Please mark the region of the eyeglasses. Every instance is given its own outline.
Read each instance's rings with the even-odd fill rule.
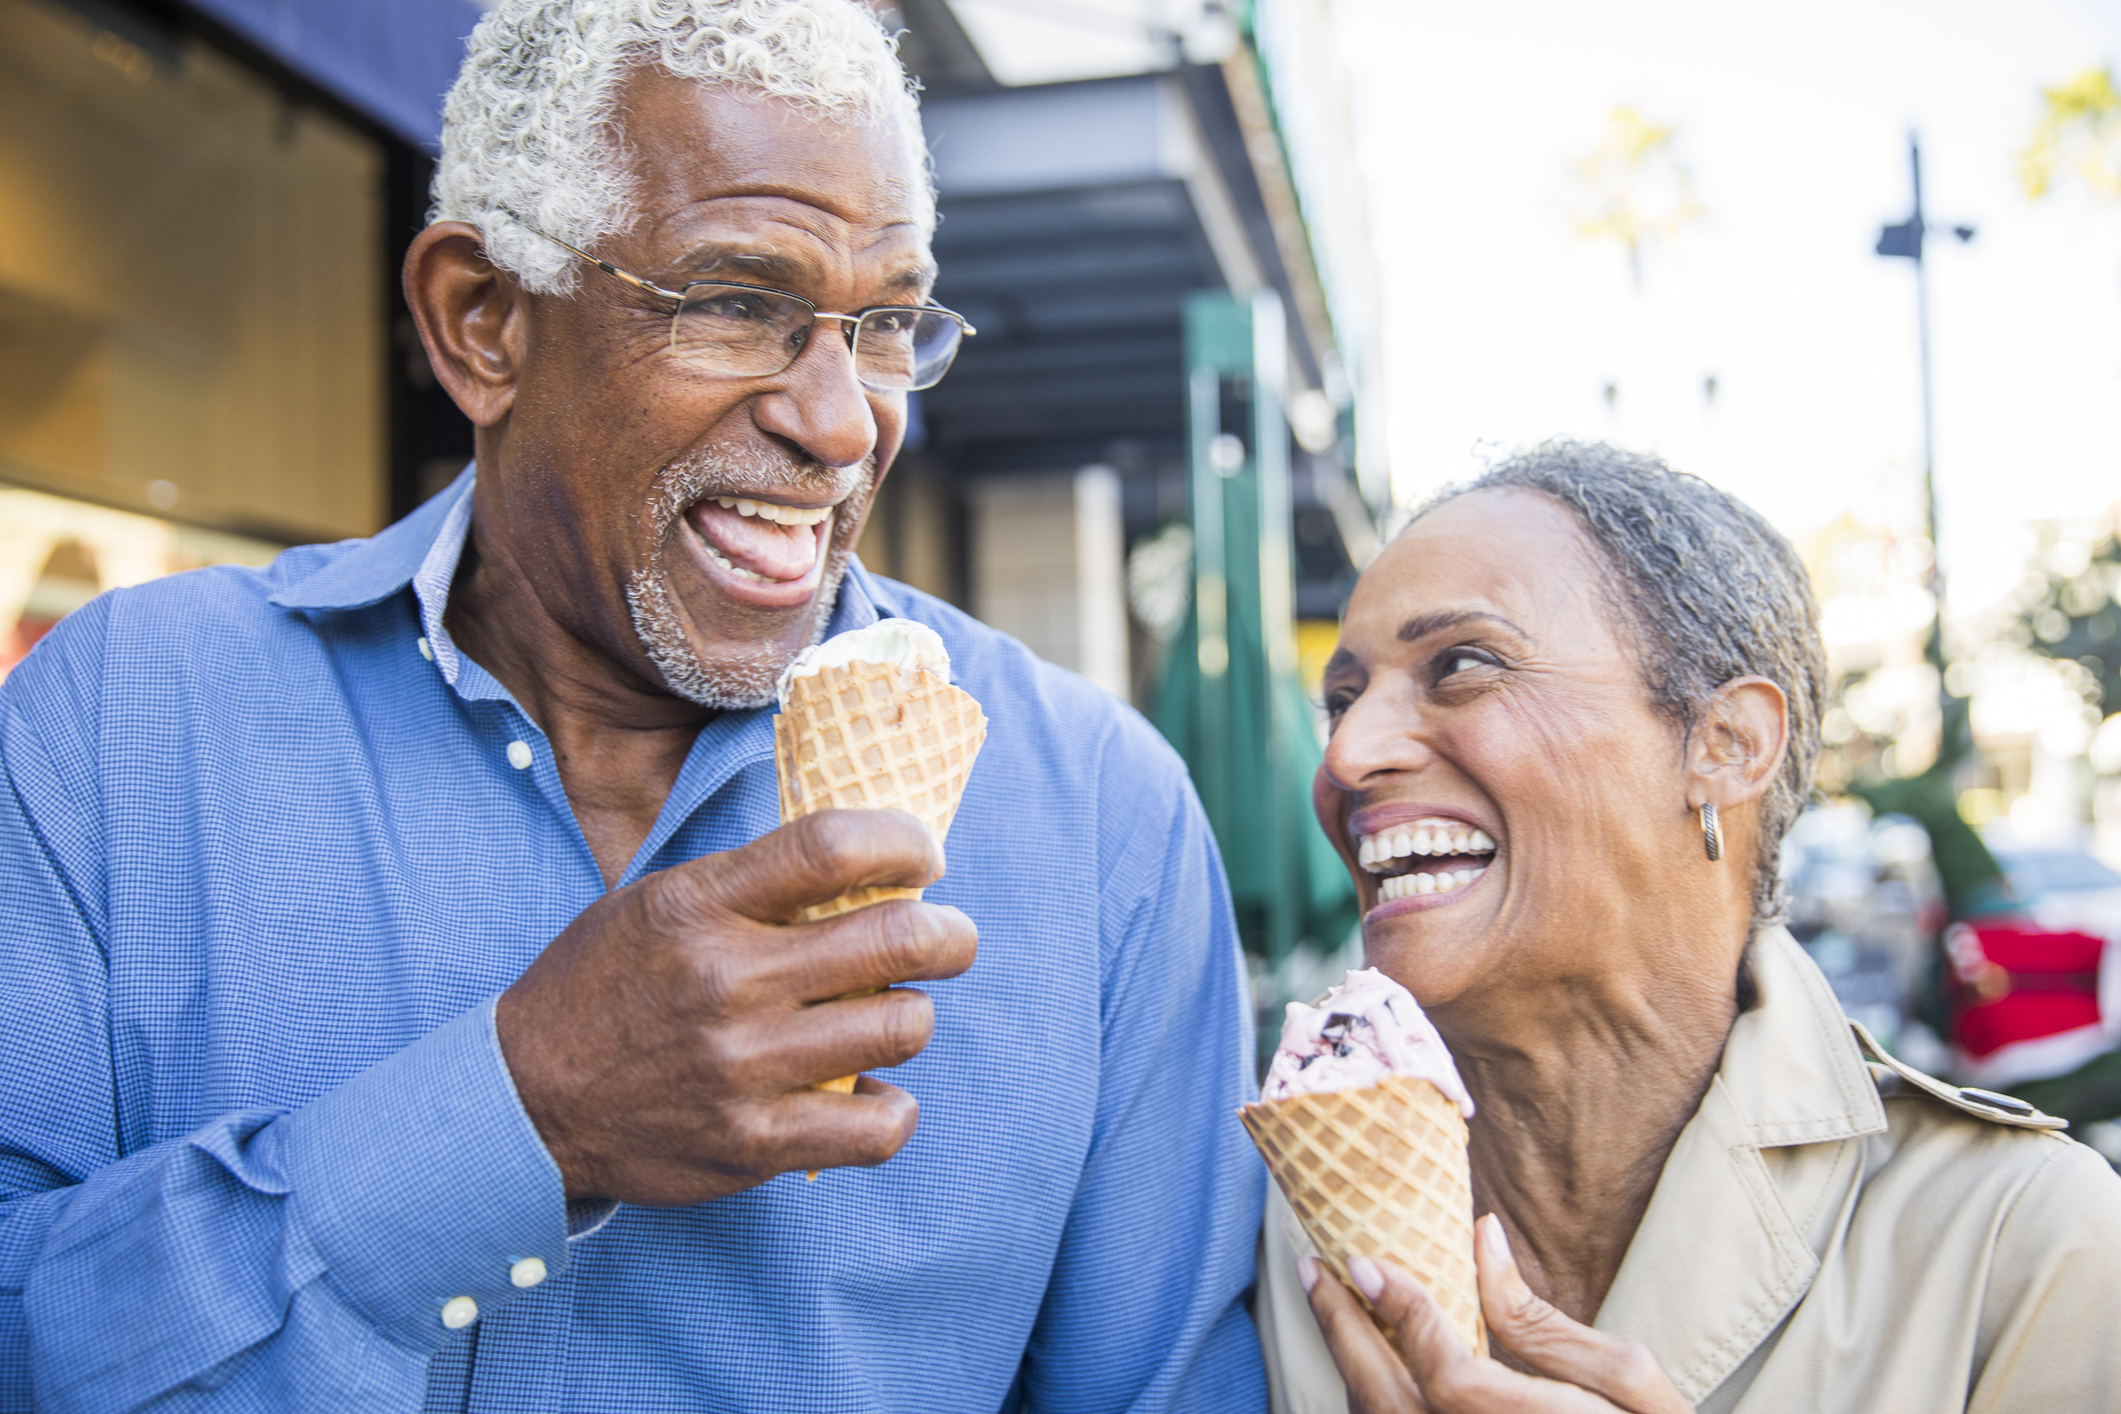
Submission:
[[[860,383],[875,392],[888,393],[919,391],[935,386],[949,369],[963,337],[978,332],[957,313],[938,305],[882,305],[847,314],[824,312],[800,296],[764,286],[722,281],[689,281],[676,290],[665,289],[512,217],[518,224],[645,293],[672,303],[669,350],[697,369],[714,376],[734,378],[772,377],[788,369],[806,348],[817,320],[839,321]]]

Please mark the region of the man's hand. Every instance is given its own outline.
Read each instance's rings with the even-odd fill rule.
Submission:
[[[521,1101],[563,1174],[568,1195],[666,1207],[702,1202],[756,1185],[783,1171],[882,1163],[906,1144],[918,1120],[913,1096],[865,1076],[850,1097],[807,1088],[832,1077],[901,1064],[922,1050],[933,1031],[933,1005],[924,993],[903,988],[839,1001],[851,992],[958,975],[973,963],[978,938],[971,920],[954,908],[907,900],[890,901],[817,923],[795,923],[802,909],[863,885],[926,886],[943,872],[941,847],[919,821],[900,811],[824,811],[802,818],[741,849],[699,859],[643,879],[586,908],[499,1000],[496,1027]]]
[[[1396,1353],[1355,1297],[1312,1258],[1301,1258],[1298,1268],[1329,1348],[1347,1386],[1351,1414],[1689,1414],[1689,1408],[1645,1346],[1583,1326],[1538,1297],[1521,1278],[1499,1221],[1491,1214],[1477,1223],[1478,1283],[1489,1335],[1537,1373],[1529,1376],[1472,1353],[1426,1289],[1395,1265],[1358,1256],[1349,1262],[1349,1273],[1400,1341]]]

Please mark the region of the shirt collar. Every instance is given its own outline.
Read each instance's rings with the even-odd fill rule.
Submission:
[[[445,681],[456,687],[467,663],[444,626],[449,594],[471,524],[476,465],[467,466],[448,488],[399,521],[271,597],[274,605],[301,610],[341,610],[371,606],[410,585],[417,600],[424,633]],[[877,586],[858,558],[852,558],[841,586],[826,636],[872,625],[881,617],[877,601]]]
[[[271,597],[272,605],[299,610],[348,610],[374,605],[407,586],[422,568],[445,528],[455,522],[456,544],[450,555],[452,570],[467,522],[475,469],[468,465],[449,487],[398,522],[332,558]]]
[[[1648,1344],[1690,1404],[1705,1398],[1766,1338],[1808,1289],[1820,1266],[1807,1234],[1808,1221],[1832,1203],[1831,1189],[1854,1183],[1860,1164],[1771,1162],[1763,1151],[1854,1139],[1886,1130],[1887,1120],[1874,1080],[1828,982],[1794,939],[1780,927],[1759,932],[1746,953],[1760,1001],[1733,1024],[1718,1071],[1697,1112],[1682,1131],[1597,1320],[1598,1327]]]

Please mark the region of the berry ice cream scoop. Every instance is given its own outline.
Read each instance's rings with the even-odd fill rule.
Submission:
[[[1353,970],[1315,1006],[1289,1003],[1281,1041],[1262,1087],[1262,1099],[1271,1100],[1364,1088],[1392,1074],[1429,1080],[1470,1119],[1475,1107],[1443,1040],[1407,989],[1375,969]]]

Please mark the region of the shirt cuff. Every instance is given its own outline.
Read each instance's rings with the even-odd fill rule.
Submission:
[[[275,1123],[294,1222],[324,1263],[327,1280],[387,1336],[415,1350],[432,1349],[449,1332],[566,1268],[569,1226],[563,1179],[516,1095],[495,1030],[493,1001],[488,1001]]]

